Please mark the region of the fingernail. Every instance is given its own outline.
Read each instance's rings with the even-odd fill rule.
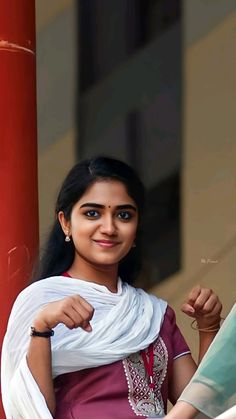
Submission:
[[[92,331],[92,328],[90,324],[88,324],[84,329],[85,331],[90,332]]]

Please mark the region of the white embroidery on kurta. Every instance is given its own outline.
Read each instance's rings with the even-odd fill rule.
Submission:
[[[148,378],[140,353],[133,354],[124,360],[123,359],[123,364],[128,386],[128,396],[129,402],[134,412],[138,416],[143,416],[150,417],[156,415],[164,415],[164,405],[161,393],[161,386],[165,378],[167,372],[168,356],[168,352],[164,341],[159,337],[154,343],[154,381],[155,385],[154,392],[155,393],[156,409],[150,394],[150,389],[148,383]]]

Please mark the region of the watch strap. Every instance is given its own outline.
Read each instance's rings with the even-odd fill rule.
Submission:
[[[44,332],[40,332],[35,329],[35,327],[31,326],[30,329],[30,336],[34,336],[48,338],[52,337],[54,334],[54,330],[51,330],[53,329]]]

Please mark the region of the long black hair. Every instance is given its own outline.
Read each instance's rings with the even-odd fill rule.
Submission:
[[[124,162],[110,157],[99,156],[90,159],[84,160],[74,166],[68,174],[63,183],[56,202],[55,212],[56,218],[48,237],[47,242],[43,250],[41,259],[39,263],[37,271],[34,275],[33,281],[38,280],[48,277],[59,275],[68,270],[73,262],[75,254],[75,248],[72,240],[69,242],[65,242],[65,236],[58,219],[58,213],[62,210],[66,219],[70,221],[71,212],[73,207],[86,191],[86,189],[98,180],[107,179],[111,179],[119,181],[124,184],[129,195],[134,201],[138,207],[139,219],[135,243],[136,247],[132,248],[128,254],[119,262],[118,273],[124,281],[132,283],[140,271],[141,267],[141,248],[140,227],[145,199],[145,192],[143,184],[134,170]]]

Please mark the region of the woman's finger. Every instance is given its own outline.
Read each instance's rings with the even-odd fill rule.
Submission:
[[[200,294],[201,293],[201,289],[200,285],[196,285],[196,286],[192,288],[192,289],[188,295],[187,300],[186,298],[186,303],[192,306],[193,307],[195,303],[195,302]]]
[[[200,311],[204,306],[212,294],[212,289],[202,288],[200,293],[195,302],[194,305],[195,310]]]

